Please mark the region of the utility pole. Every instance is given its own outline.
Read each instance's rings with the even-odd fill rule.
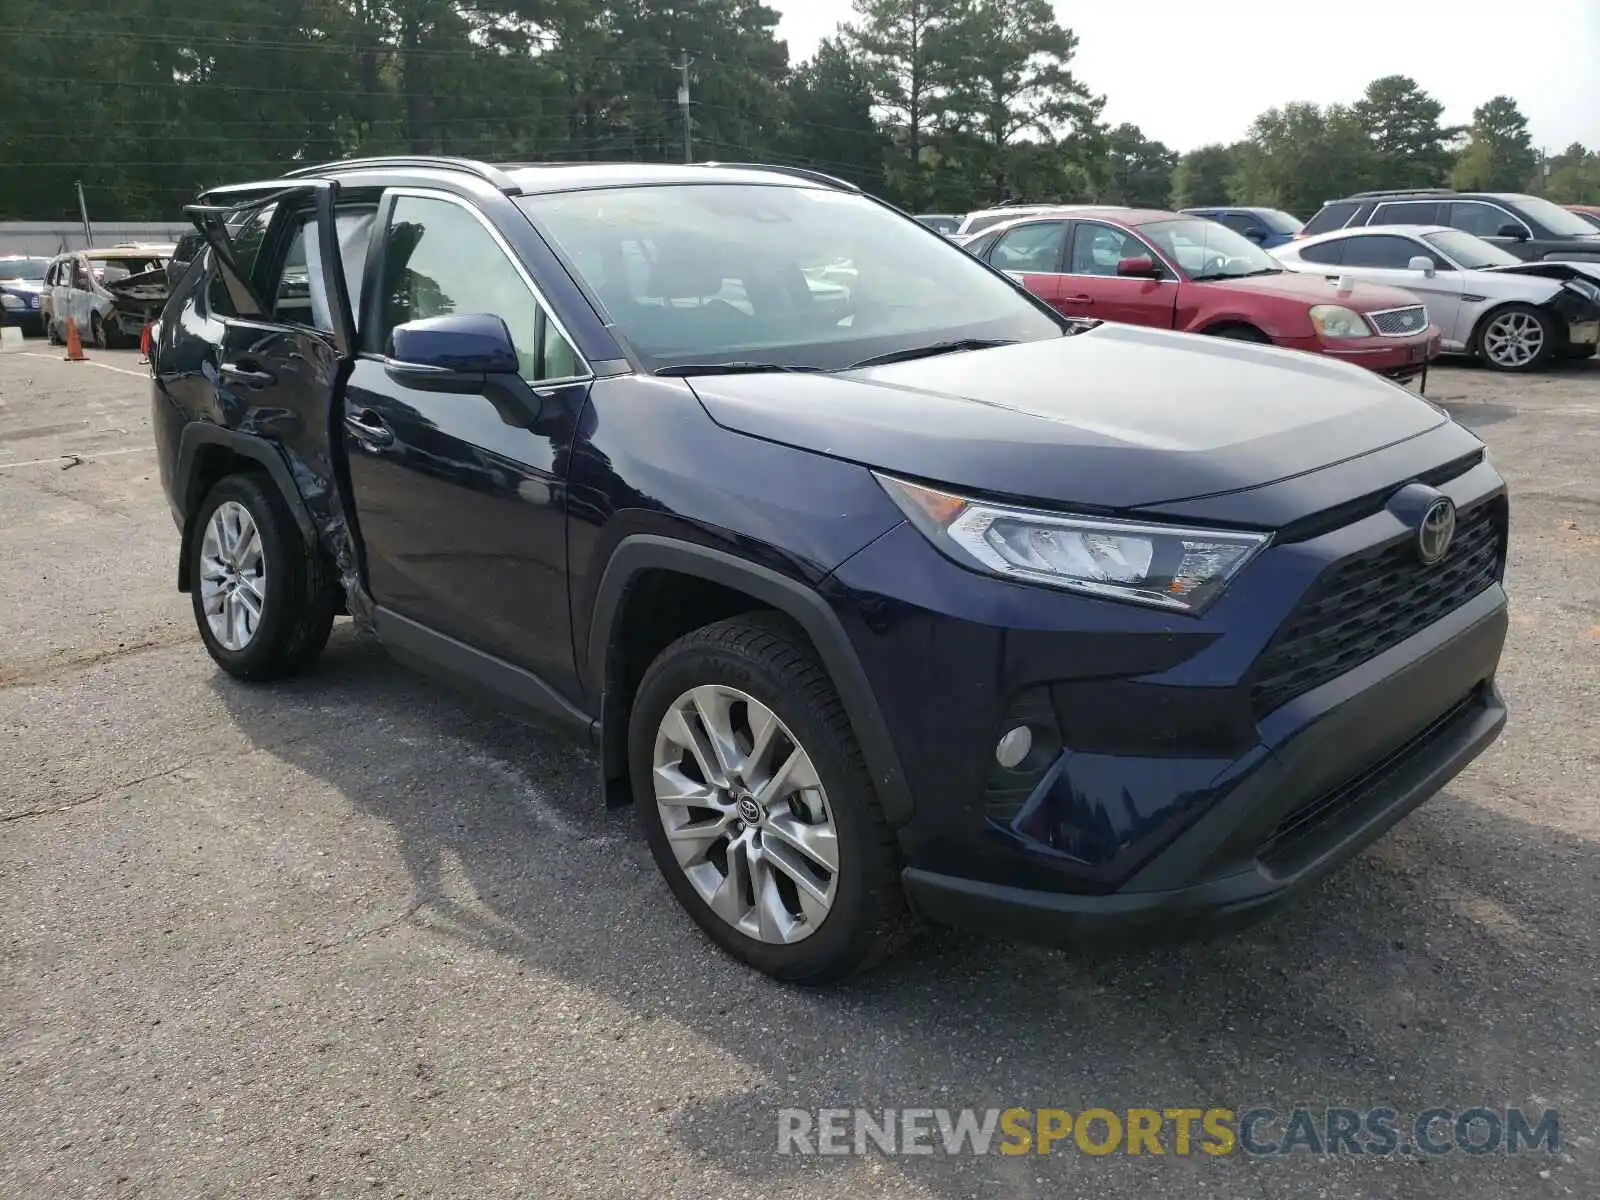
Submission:
[[[688,164],[693,162],[693,149],[691,121],[689,68],[694,60],[689,56],[687,51],[682,51],[682,60],[678,65],[681,75],[680,85],[678,91],[678,99],[683,127],[684,151],[684,162]]]
[[[87,208],[84,190],[81,181],[77,181],[76,186],[85,240],[85,248],[93,247],[93,236]]]

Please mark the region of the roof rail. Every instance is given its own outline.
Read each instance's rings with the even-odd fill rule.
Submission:
[[[519,185],[499,168],[477,160],[444,156],[413,156],[384,156],[348,159],[298,168],[285,173],[283,178],[298,178],[348,170],[391,167],[404,168],[430,168],[461,171],[488,182],[503,192],[515,193],[521,190]]]
[[[1433,188],[1398,189],[1384,189],[1354,193],[1350,198],[1359,199],[1399,196],[1421,196],[1454,195],[1458,194],[1454,189],[1435,187]]]
[[[705,161],[694,165],[710,167],[718,167],[744,169],[773,172],[824,184],[834,189],[857,193],[863,192],[860,187],[852,183],[824,173],[800,167],[762,163]]]

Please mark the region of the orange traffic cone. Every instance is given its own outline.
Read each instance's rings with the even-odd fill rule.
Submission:
[[[140,341],[141,363],[148,363],[150,359],[152,328],[147,322],[142,328]]]
[[[67,348],[64,361],[86,361],[87,357],[83,352],[80,336],[74,318],[70,317],[67,320]]]

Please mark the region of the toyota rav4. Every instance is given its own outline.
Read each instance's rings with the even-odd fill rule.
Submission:
[[[832,179],[799,171],[711,164],[494,167],[461,160],[403,158],[344,162],[210,192],[189,210],[207,243],[169,299],[151,351],[160,472],[181,537],[177,574],[208,652],[232,676],[259,681],[309,668],[344,612],[406,661],[566,728],[594,747],[600,795],[631,804],[671,893],[712,939],[740,959],[780,978],[820,982],[873,963],[920,917],[1026,940],[1112,945],[1233,925],[1265,912],[1356,854],[1464,767],[1504,725],[1495,674],[1506,630],[1506,489],[1477,439],[1424,400],[1350,364],[1246,343],[1067,318],[916,221]]]

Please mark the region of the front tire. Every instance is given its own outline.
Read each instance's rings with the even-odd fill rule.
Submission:
[[[210,656],[228,673],[243,680],[262,681],[298,674],[313,665],[328,640],[335,609],[333,590],[321,555],[307,545],[282,496],[271,482],[251,473],[226,476],[213,487],[196,514],[190,545],[191,601],[197,625]]]
[[[762,613],[725,620],[690,633],[669,646],[646,671],[630,714],[629,755],[635,805],[654,859],[677,900],[721,949],[779,980],[820,985],[876,963],[902,941],[910,925],[899,883],[897,850],[846,714],[828,675],[803,635],[778,614]]]
[[[90,323],[90,339],[92,347],[98,349],[105,349],[109,348],[106,329],[103,319],[97,314],[91,314]]]
[[[1511,304],[1491,312],[1482,322],[1475,338],[1477,354],[1490,369],[1508,372],[1525,372],[1540,369],[1551,359],[1557,348],[1556,328],[1547,313],[1530,305]]]
[[[48,313],[41,316],[43,331],[47,341],[47,345],[54,346],[62,344],[61,340],[58,336],[53,318]]]

